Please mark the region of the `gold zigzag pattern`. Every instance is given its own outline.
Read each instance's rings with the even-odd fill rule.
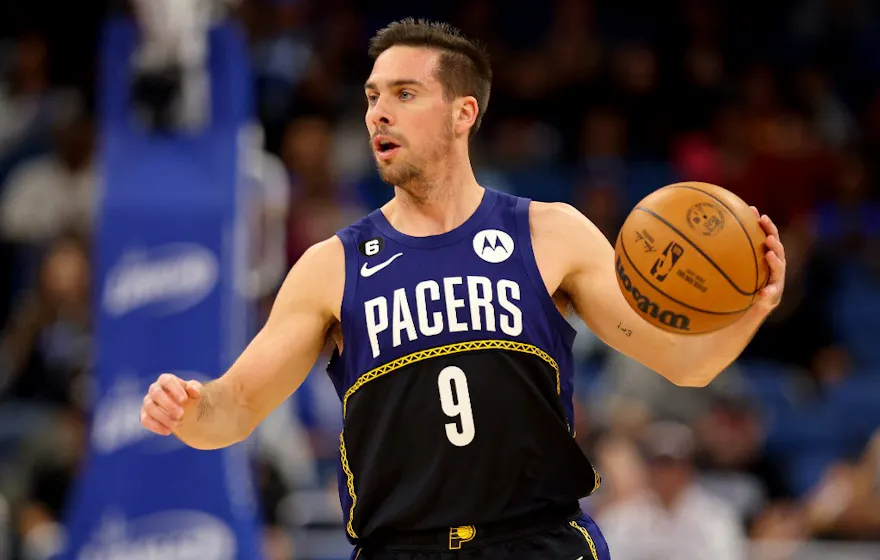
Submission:
[[[357,535],[354,530],[352,525],[354,509],[357,501],[357,499],[354,487],[354,477],[349,465],[347,457],[347,453],[344,440],[344,430],[340,434],[340,455],[342,467],[347,479],[347,486],[349,494],[352,500],[352,504],[350,510],[350,514],[347,521],[346,528],[349,535],[353,538],[357,538]]]
[[[343,401],[343,417],[347,412],[347,401],[356,391],[366,383],[409,364],[436,357],[469,351],[495,349],[516,351],[539,356],[555,370],[557,383],[557,394],[561,394],[561,384],[559,368],[557,363],[549,354],[537,347],[532,345],[518,342],[501,340],[479,340],[452,344],[412,353],[380,366],[360,376],[354,384],[346,391]]]
[[[592,556],[592,560],[598,560],[598,554],[596,549],[595,544],[591,536],[587,530],[579,525],[575,521],[571,521],[570,526],[581,533],[585,539],[590,549]]]

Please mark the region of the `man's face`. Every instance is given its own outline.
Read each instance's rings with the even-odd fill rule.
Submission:
[[[371,147],[382,179],[389,184],[404,188],[444,165],[444,161],[451,150],[453,135],[451,105],[444,95],[443,87],[436,77],[439,55],[437,51],[420,47],[395,46],[382,53],[376,60],[371,74],[365,85],[365,93],[368,103],[365,120],[370,136]]]

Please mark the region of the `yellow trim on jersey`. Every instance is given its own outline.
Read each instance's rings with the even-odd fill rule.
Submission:
[[[596,549],[595,544],[591,536],[587,530],[579,525],[575,521],[571,521],[570,524],[571,527],[580,532],[585,539],[590,549],[593,560],[598,560],[598,554]]]
[[[481,340],[451,344],[419,351],[402,357],[380,366],[361,375],[344,394],[343,401],[343,419],[347,414],[347,401],[357,390],[370,381],[397,370],[406,365],[432,358],[470,351],[497,349],[515,351],[535,355],[541,358],[553,368],[556,373],[556,383],[557,395],[561,394],[561,385],[560,370],[556,361],[546,352],[536,346],[520,342],[501,340]],[[347,479],[347,489],[352,500],[346,528],[349,535],[353,538],[358,538],[352,526],[354,511],[357,500],[354,484],[354,476],[349,465],[345,446],[343,430],[340,434],[340,458],[342,467]],[[598,489],[600,482],[600,476],[594,467],[594,478],[595,482],[594,491]]]
[[[356,539],[358,537],[353,528],[352,523],[354,510],[357,500],[356,493],[354,487],[354,477],[349,465],[347,457],[347,452],[344,440],[344,429],[340,434],[340,456],[341,464],[347,480],[347,486],[349,494],[352,500],[350,511],[346,526],[346,530],[351,537]]]
[[[495,349],[518,351],[538,356],[550,365],[556,371],[557,394],[561,394],[561,383],[559,367],[557,363],[548,353],[533,345],[513,341],[497,340],[480,340],[451,344],[420,351],[402,357],[371,370],[359,377],[356,381],[346,392],[343,399],[343,414],[345,418],[347,411],[347,402],[351,395],[366,383],[409,364],[436,357],[469,351]]]

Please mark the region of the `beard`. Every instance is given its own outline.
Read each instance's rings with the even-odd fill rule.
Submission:
[[[424,151],[424,155],[408,152],[410,161],[401,161],[384,164],[377,159],[375,160],[380,177],[385,183],[402,189],[412,195],[425,194],[421,192],[429,185],[423,185],[428,164],[442,165],[452,150],[452,146],[454,135],[450,120],[449,128],[445,129],[440,137],[430,143]],[[406,150],[411,150],[411,145],[406,142]]]
[[[383,181],[391,186],[397,186],[406,189],[406,185],[416,183],[422,176],[424,167],[410,163],[393,163],[386,165],[377,162],[379,175]]]

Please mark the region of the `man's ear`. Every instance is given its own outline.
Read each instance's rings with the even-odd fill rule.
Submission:
[[[453,114],[454,118],[454,130],[456,135],[468,135],[470,131],[475,125],[477,117],[479,113],[479,108],[476,99],[472,96],[467,96],[459,98],[455,101]]]

